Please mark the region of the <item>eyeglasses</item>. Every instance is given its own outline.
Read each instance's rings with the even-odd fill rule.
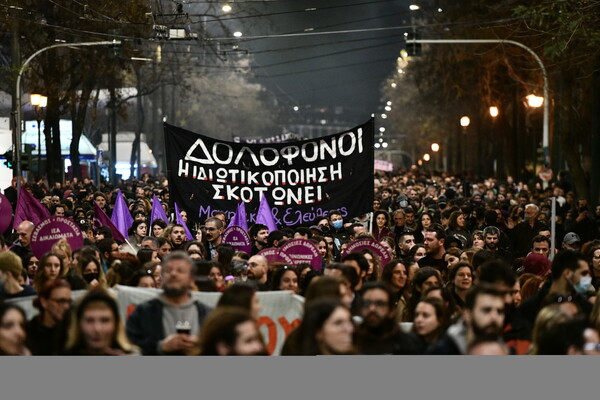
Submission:
[[[385,301],[381,300],[369,301],[371,300],[364,300],[362,304],[363,308],[368,308],[372,305],[374,305],[379,308],[387,307],[389,303]]]

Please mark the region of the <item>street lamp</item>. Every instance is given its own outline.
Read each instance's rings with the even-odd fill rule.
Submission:
[[[25,60],[21,66],[17,75],[15,90],[15,100],[16,110],[14,111],[16,122],[13,137],[13,141],[15,152],[15,173],[17,190],[19,190],[21,185],[20,181],[21,175],[20,156],[22,135],[21,126],[21,82],[22,76],[28,64],[37,56],[43,52],[54,48],[63,47],[75,48],[80,47],[114,45],[120,45],[122,41],[115,40],[110,41],[91,42],[71,43],[61,43],[48,46],[41,49],[35,52]]]
[[[432,151],[434,152],[438,152],[440,148],[439,144],[437,143],[432,143],[431,148]]]
[[[544,102],[544,98],[543,97],[539,97],[534,94],[529,94],[531,95],[526,96],[527,104],[530,107],[534,108],[538,108],[542,106]]]
[[[423,160],[425,161],[429,161],[430,159],[430,155],[427,153],[426,152],[423,156]]]
[[[467,116],[462,116],[460,120],[460,124],[461,126],[466,128],[467,127],[470,125],[470,118]]]
[[[494,106],[490,106],[492,107],[489,107],[489,112],[491,117],[495,118],[499,115],[499,111],[498,107]]]
[[[37,171],[38,175],[41,175],[41,129],[40,127],[42,119],[42,111],[41,109],[46,107],[48,98],[45,96],[38,94],[31,94],[30,99],[31,104],[36,107],[36,112],[38,135],[38,158]]]

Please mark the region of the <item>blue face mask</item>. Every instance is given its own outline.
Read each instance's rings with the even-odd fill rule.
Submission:
[[[343,226],[343,222],[342,220],[338,220],[338,221],[333,222],[333,227],[337,230],[341,229]]]
[[[585,277],[581,277],[578,284],[573,284],[573,286],[576,292],[580,294],[585,294],[591,286],[592,280],[591,276],[587,276]]]

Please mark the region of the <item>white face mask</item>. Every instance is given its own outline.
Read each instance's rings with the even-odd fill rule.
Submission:
[[[590,288],[592,281],[592,277],[590,276],[584,276],[586,277],[581,277],[578,284],[573,284],[574,288],[577,293],[582,294],[586,293],[589,288]]]

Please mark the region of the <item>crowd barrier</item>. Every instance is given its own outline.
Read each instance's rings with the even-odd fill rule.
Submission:
[[[279,355],[285,339],[292,329],[299,325],[302,317],[304,302],[303,297],[293,294],[289,291],[272,291],[268,292],[258,292],[259,301],[262,307],[258,323],[261,332],[266,343],[269,354],[274,355]],[[137,305],[159,295],[163,290],[123,286],[118,285],[110,290],[118,299],[121,316],[125,321]],[[39,311],[33,307],[34,296],[9,300],[11,302],[20,306],[25,312],[28,319],[33,318]],[[192,292],[192,297],[211,307],[215,307],[222,294],[217,292]],[[85,294],[85,290],[72,291],[72,296],[74,300]]]

